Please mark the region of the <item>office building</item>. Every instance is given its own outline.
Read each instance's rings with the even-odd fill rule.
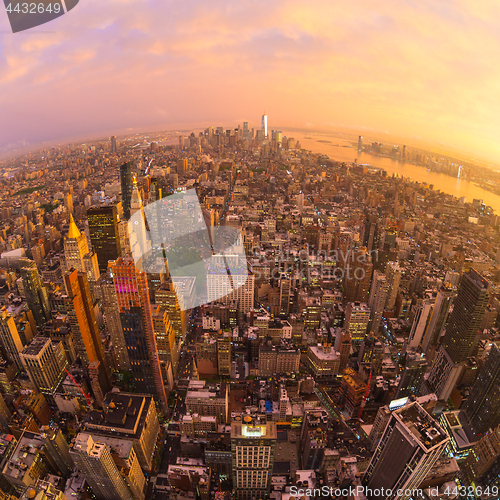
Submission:
[[[450,356],[454,363],[460,363],[466,360],[471,354],[477,342],[477,334],[487,306],[489,296],[488,293],[489,282],[473,269],[468,273],[464,274],[460,283],[454,305],[446,330],[442,344]]]
[[[357,149],[358,151],[362,151],[363,149],[363,140],[362,136],[359,136],[358,138]]]
[[[166,311],[159,306],[156,306],[154,311],[153,318],[154,330],[158,354],[158,358],[163,369],[163,374],[165,381],[167,374],[167,367],[170,365],[174,376],[176,377],[179,358],[178,345],[175,338],[175,333],[169,317]]]
[[[94,410],[90,412],[86,421],[85,430],[94,436],[119,439],[132,441],[141,467],[147,470],[151,470],[158,437],[160,430],[160,426],[153,397],[149,395],[125,393],[121,392],[117,393],[109,392],[103,402],[103,410]]]
[[[364,339],[367,332],[368,326],[370,319],[370,310],[366,303],[351,302],[347,304],[345,311],[345,319],[344,326],[350,333],[352,342],[359,343]]]
[[[82,474],[86,481],[90,486],[96,498],[100,500],[136,500],[130,489],[126,483],[113,459],[109,445],[105,443],[100,443],[94,439],[92,435],[84,433],[79,433],[70,452],[72,456],[78,471]]]
[[[68,232],[64,239],[64,252],[66,267],[66,271],[73,268],[80,272],[86,273],[89,282],[96,281],[99,276],[99,268],[97,256],[95,252],[89,250],[86,235],[80,232],[74,220],[72,214],[70,217],[70,224]]]
[[[378,445],[370,461],[363,478],[363,485],[365,489],[365,494],[369,500],[409,500],[412,496],[412,491],[418,487],[434,464],[441,455],[447,445],[449,438],[446,433],[439,425],[418,403],[414,402],[393,411]],[[391,489],[391,495],[381,494],[382,490]]]
[[[428,366],[426,359],[422,357],[411,355],[407,352],[406,357],[406,362],[400,381],[398,388],[394,396],[394,399],[399,399],[405,397],[418,396],[423,379]]]
[[[262,116],[261,132],[263,137],[263,139],[267,139],[268,135],[268,118],[266,114],[264,113]]]
[[[276,423],[272,422],[263,423],[257,416],[243,416],[243,421],[232,421],[231,426],[231,444],[233,475],[233,487],[235,491],[235,498],[239,500],[249,500],[253,498],[266,498],[270,491],[271,485],[271,476],[273,468],[277,437]]]
[[[436,346],[444,329],[454,297],[457,290],[449,285],[443,285],[439,291],[436,298],[424,336],[422,343],[422,350],[424,353],[428,352],[429,347]]]
[[[307,352],[307,361],[311,374],[314,376],[315,380],[330,379],[338,375],[340,368],[340,353],[336,352],[332,347],[331,344],[319,344],[316,346],[309,346]]]
[[[384,274],[377,270],[375,270],[370,291],[368,305],[370,309],[370,321],[369,330],[376,335],[378,333],[389,290],[389,284]]]
[[[231,266],[231,273],[229,275],[225,264],[220,263],[212,266],[207,277],[208,302],[219,301],[228,304],[232,301],[238,300],[238,312],[245,314],[251,311],[254,306],[254,294],[255,276],[249,273],[245,265],[237,266],[238,265]],[[226,256],[229,259],[233,256]]]
[[[87,216],[89,225],[89,230],[92,246],[97,255],[100,274],[106,272],[108,266],[108,262],[116,260],[121,254],[120,240],[118,228],[119,218],[116,205],[100,205],[102,206],[90,207],[87,212]]]
[[[102,376],[104,380],[104,386],[100,388],[96,387],[97,391],[106,393],[111,388],[109,382],[109,372],[105,353],[96,319],[91,295],[86,274],[71,268],[65,275],[64,278],[67,294],[66,302],[68,317],[73,335],[75,345],[75,349],[81,360],[84,370],[88,371],[88,367],[91,362],[98,362],[102,370]]]
[[[21,361],[20,354],[24,347],[23,342],[19,334],[15,320],[9,313],[7,309],[4,306],[0,311],[0,342],[5,352],[11,361],[14,362],[17,368],[21,369],[23,366]]]
[[[185,402],[187,411],[192,414],[197,414],[201,416],[214,416],[217,420],[217,424],[225,424],[228,420],[228,407],[229,387],[224,381],[217,384],[208,384],[203,381],[196,382],[192,381],[186,395]]]
[[[398,293],[401,280],[402,273],[402,269],[396,261],[391,261],[386,264],[385,273],[388,284],[389,285],[387,299],[385,308],[388,310],[393,310],[395,306],[396,300]]]
[[[124,371],[129,370],[131,366],[120,317],[120,310],[118,303],[117,294],[113,277],[110,275],[111,267],[106,274],[101,275],[99,282],[103,295],[103,301],[104,319],[107,330],[110,335],[113,355],[114,367],[119,370]]]
[[[426,391],[435,392],[439,399],[447,400],[451,393],[464,369],[464,362],[471,356],[479,338],[478,334],[480,325],[486,310],[489,296],[488,292],[489,282],[473,269],[469,273],[465,273],[462,277],[454,303],[453,310],[450,316],[442,342],[441,347],[435,359],[430,373],[426,382]]]
[[[328,445],[328,440],[327,433],[329,425],[328,413],[322,408],[317,408],[313,410],[307,410],[303,418],[300,440],[301,462],[301,466],[303,470],[314,470],[319,469],[324,457],[324,452]]]
[[[219,377],[229,377],[231,373],[231,355],[232,337],[230,331],[220,331],[217,337],[216,343],[217,349],[217,365],[218,373]]]
[[[469,452],[465,460],[461,466],[460,477],[464,484],[468,486],[474,484],[480,486],[484,489],[488,486],[492,487],[499,486],[499,479],[500,467],[498,463],[500,456],[500,428],[498,426],[489,430],[474,446]]]
[[[50,318],[50,306],[47,291],[41,280],[36,263],[33,261],[26,259],[22,259],[20,262],[20,270],[23,288],[23,293],[26,298],[27,303],[32,313],[37,326],[42,327]]]
[[[119,259],[109,263],[110,274],[113,278],[120,315],[121,324],[135,386],[138,392],[149,394],[155,394],[159,403],[166,408],[167,404],[167,398],[157,348],[146,273],[138,271],[132,259]]]
[[[4,477],[16,490],[18,494],[24,491],[28,487],[36,486],[37,480],[44,478],[47,473],[56,474],[66,477],[71,473],[73,466],[73,461],[70,455],[68,444],[60,430],[46,427],[42,433],[23,431],[11,456],[6,461],[2,471]]]
[[[117,151],[117,143],[116,136],[111,136],[110,139],[110,150],[112,154],[116,153]]]
[[[183,306],[183,299],[182,294],[177,294],[176,287],[171,278],[167,275],[165,281],[159,285],[155,292],[154,296],[155,304],[159,306],[166,311],[175,333],[175,337],[177,341],[184,341],[187,330],[187,324],[186,311]]]
[[[27,372],[32,383],[44,396],[51,407],[55,409],[54,395],[58,392],[65,377],[68,364],[64,349],[63,342],[52,341],[50,338],[40,336],[33,339],[31,343],[20,354],[21,360]]]
[[[130,215],[132,192],[133,187],[132,168],[133,162],[129,161],[121,166],[120,169],[121,195],[124,219],[128,221],[130,219]]]
[[[500,423],[500,342],[496,341],[492,343],[488,357],[483,365],[464,405],[464,413],[474,433],[478,434],[482,434],[493,428],[497,427]]]

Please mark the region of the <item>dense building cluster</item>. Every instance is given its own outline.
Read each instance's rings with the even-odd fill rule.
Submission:
[[[298,500],[324,496],[329,498],[421,500],[499,497],[500,457],[500,219],[478,199],[469,204],[424,185],[363,165],[340,163],[302,149],[295,139],[269,129],[266,115],[260,129],[210,127],[196,134],[161,133],[62,146],[31,153],[4,163],[0,207],[0,498],[131,500],[162,499]],[[159,202],[194,189],[198,207],[182,201],[172,203],[166,217],[148,218]],[[207,239],[194,239],[182,233],[187,221],[207,227]],[[233,233],[239,236],[222,251],[217,251],[215,241]],[[196,263],[203,265],[204,277],[180,272]],[[144,227],[135,231],[129,221],[144,221]]]

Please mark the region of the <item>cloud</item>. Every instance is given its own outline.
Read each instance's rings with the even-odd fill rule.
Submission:
[[[234,118],[244,116],[255,127],[265,107],[272,125],[341,123],[448,143],[482,155],[497,154],[500,117],[498,100],[500,71],[493,63],[500,47],[499,6],[488,9],[472,0],[446,2],[386,0],[375,5],[367,0],[347,4],[321,0],[309,4],[296,0],[273,2],[242,0],[238,2],[185,0],[106,0],[87,0],[67,14],[47,25],[56,33],[0,34],[0,113],[8,125],[0,136],[0,148],[26,139],[30,143],[104,131],[192,122],[234,123]]]

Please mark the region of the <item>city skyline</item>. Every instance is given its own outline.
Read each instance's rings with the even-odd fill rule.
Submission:
[[[137,17],[131,4],[115,1],[104,5],[89,1],[39,30],[22,34],[0,33],[0,89],[5,97],[0,106],[8,125],[0,138],[0,152],[48,141],[55,142],[96,134],[117,134],[131,128],[135,131],[178,127],[216,121],[235,124],[252,115],[256,118],[265,110],[272,125],[320,130],[333,126],[379,134],[400,135],[414,141],[439,144],[445,149],[454,148],[495,163],[499,148],[495,133],[499,115],[495,89],[496,74],[489,61],[500,44],[495,22],[495,4],[486,8],[465,0],[446,7],[386,1],[374,11],[368,3],[340,7],[321,2],[310,8],[293,0],[271,7],[261,2],[241,2],[228,8],[220,1],[207,6],[195,1],[181,8],[177,3],[151,3]],[[0,25],[9,25],[5,13]]]

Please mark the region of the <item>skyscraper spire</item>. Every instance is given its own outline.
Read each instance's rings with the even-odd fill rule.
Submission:
[[[70,214],[70,223],[67,237],[70,238],[76,239],[80,237],[81,233],[78,228],[75,222],[72,214]]]

